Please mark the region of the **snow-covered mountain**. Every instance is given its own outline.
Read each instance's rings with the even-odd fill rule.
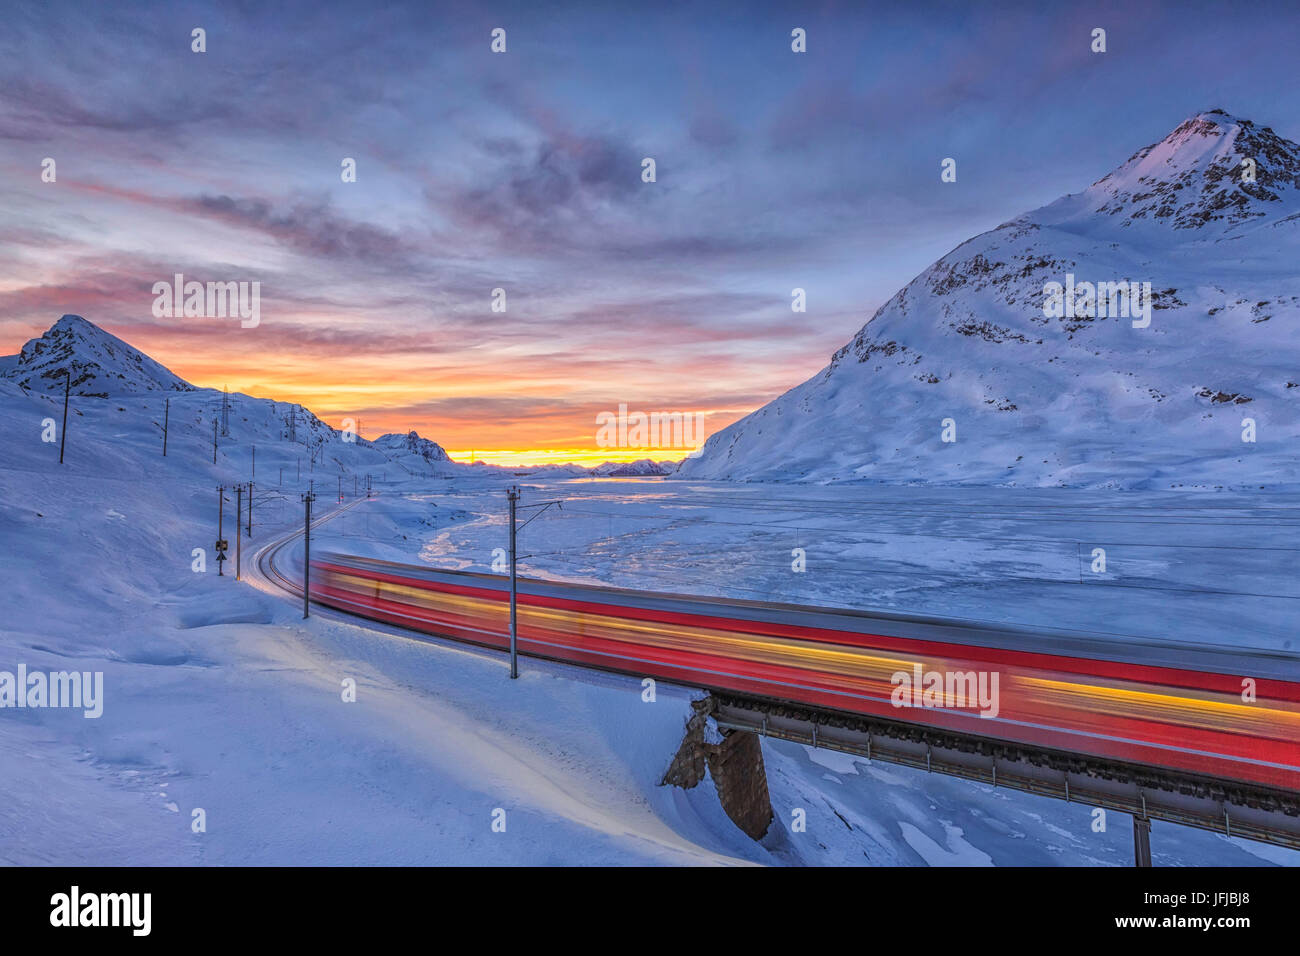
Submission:
[[[408,472],[428,473],[427,461],[453,470],[459,468],[438,445],[414,434],[383,437],[384,446],[332,427],[304,406],[191,385],[142,352],[80,316],[64,315],[43,335],[28,342],[19,355],[0,358],[0,394],[28,395],[61,403],[66,370],[71,370],[73,405],[74,418],[98,413],[85,399],[114,408],[121,416],[146,415],[160,435],[165,416],[169,424],[171,445],[191,444],[204,460],[210,461],[215,424],[217,452],[216,472],[228,464],[251,476],[257,467],[262,475],[318,477],[327,484],[333,477],[383,473],[387,465],[394,473],[416,459],[421,467],[403,469]],[[164,399],[170,399],[170,407],[164,416]]]
[[[678,462],[672,461],[656,462],[650,459],[642,459],[631,462],[606,462],[590,469],[590,473],[595,476],[606,477],[636,477],[663,476],[673,473],[678,468]]]
[[[1250,122],[1216,110],[1194,116],[1079,194],[1070,195],[965,242],[903,287],[817,375],[708,439],[700,457],[686,460],[678,473],[682,477],[833,481],[860,480],[1143,487],[1295,485],[1300,482],[1300,272],[1300,146]],[[1131,283],[1136,293],[1125,299],[1111,283]]]
[[[373,444],[392,461],[404,467],[413,474],[450,475],[462,467],[454,462],[439,444],[421,436],[416,431],[412,430],[407,433],[388,433],[374,440]]]
[[[71,392],[76,395],[102,397],[156,391],[194,391],[195,387],[130,345],[77,315],[65,314],[40,337],[29,340],[18,355],[0,358],[0,377],[14,382],[23,389],[43,393],[63,393],[66,381],[65,372],[71,370]]]
[[[421,437],[416,431],[412,430],[406,434],[388,433],[372,441],[375,446],[392,452],[413,454],[423,459],[426,463],[445,462],[452,461],[445,450],[434,441]]]

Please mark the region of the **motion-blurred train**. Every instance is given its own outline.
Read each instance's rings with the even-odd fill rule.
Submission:
[[[884,614],[553,583],[521,578],[518,583],[517,629],[519,653],[701,687],[914,723],[999,740],[1300,791],[1300,677],[1294,657],[1152,643]],[[509,580],[504,576],[433,569],[327,553],[312,560],[312,598],[320,604],[434,635],[503,649],[509,642]]]

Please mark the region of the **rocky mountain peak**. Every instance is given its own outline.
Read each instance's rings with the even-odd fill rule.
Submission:
[[[45,393],[57,393],[63,390],[66,376],[70,374],[72,393],[79,395],[98,397],[164,390],[193,391],[195,387],[137,349],[80,316],[65,314],[42,335],[27,342],[19,354],[0,362],[0,376],[15,382],[22,388]]]
[[[1089,187],[1090,211],[1118,218],[1125,227],[1136,222],[1164,223],[1179,230],[1199,229],[1212,224],[1228,227],[1300,211],[1300,146],[1277,135],[1274,131],[1216,109],[1190,116],[1159,142],[1140,149],[1128,161]]]

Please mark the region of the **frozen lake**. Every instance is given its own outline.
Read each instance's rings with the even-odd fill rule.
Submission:
[[[568,581],[789,603],[874,609],[1139,638],[1297,652],[1294,623],[1300,592],[1294,569],[1300,502],[1294,495],[884,486],[799,486],[648,479],[578,479],[532,482],[522,479],[525,504],[555,500],[520,532],[520,574]],[[447,480],[430,492],[385,493],[320,529],[319,547],[447,568],[492,571],[493,549],[507,547],[505,486]],[[539,509],[523,508],[520,523]]]

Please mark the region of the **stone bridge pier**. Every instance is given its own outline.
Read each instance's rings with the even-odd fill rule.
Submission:
[[[724,732],[720,743],[709,743],[706,734],[709,718],[715,706],[713,696],[692,702],[693,714],[687,723],[684,738],[661,783],[686,789],[694,788],[704,779],[706,767],[715,784],[722,807],[730,819],[752,839],[757,840],[765,836],[773,817],[759,735],[751,731],[733,730]]]

